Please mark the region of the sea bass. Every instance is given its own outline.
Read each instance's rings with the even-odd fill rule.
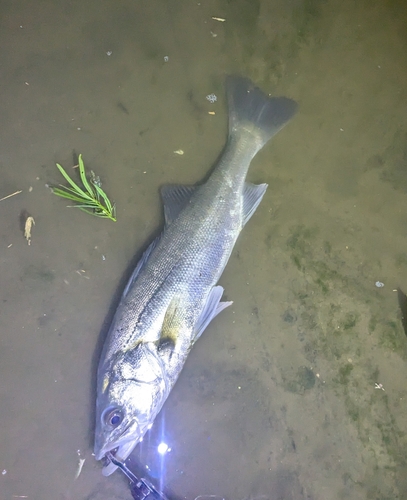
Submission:
[[[229,112],[229,133],[227,143],[219,160],[205,184],[194,186],[170,185],[160,189],[164,205],[165,227],[162,234],[147,248],[126,286],[106,339],[98,368],[95,441],[95,458],[101,461],[109,451],[121,462],[126,459],[151,426],[179,376],[191,348],[214,317],[232,303],[221,301],[223,288],[217,284],[230,256],[239,233],[254,213],[266,192],[267,184],[254,185],[244,181],[253,156],[295,115],[297,102],[285,97],[270,98],[248,80],[240,77],[229,77],[226,82]],[[109,475],[118,467],[111,462],[103,467],[103,475]]]

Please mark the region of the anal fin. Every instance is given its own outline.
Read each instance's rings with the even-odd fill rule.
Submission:
[[[257,185],[251,183],[245,182],[243,193],[243,226],[247,223],[254,213],[262,200],[268,186],[267,184],[263,184]]]

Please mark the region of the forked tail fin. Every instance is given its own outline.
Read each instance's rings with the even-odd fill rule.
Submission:
[[[297,104],[294,100],[284,97],[270,97],[252,83],[249,79],[231,76],[227,78],[227,92],[229,111],[229,135],[240,132],[242,129],[254,135],[259,150],[263,147],[278,131],[282,129],[295,114],[298,108]]]

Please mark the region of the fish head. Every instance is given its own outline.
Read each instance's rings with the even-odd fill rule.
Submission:
[[[108,452],[112,452],[119,460],[124,462],[143,437],[152,424],[168,394],[167,383],[161,360],[154,344],[146,343],[140,343],[133,349],[119,352],[107,363],[101,363],[98,374],[98,386],[96,407],[95,456],[96,460],[102,460]],[[103,475],[109,475],[118,467],[111,463],[103,468]]]

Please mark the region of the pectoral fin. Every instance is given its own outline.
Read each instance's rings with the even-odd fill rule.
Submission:
[[[169,305],[166,311],[163,321],[160,338],[156,343],[158,353],[161,358],[166,358],[169,362],[173,354],[179,347],[182,340],[180,336],[183,326],[182,302],[180,296],[174,296]]]
[[[166,311],[163,322],[160,338],[156,344],[159,353],[161,357],[165,356],[170,358],[182,341],[181,335],[184,328],[187,328],[184,321],[185,317],[184,311],[182,305],[182,300],[180,296],[175,296],[171,301]],[[192,345],[195,343],[212,320],[222,311],[233,303],[232,301],[220,302],[224,291],[222,286],[214,286],[210,292],[204,307],[195,326],[195,333],[192,340]]]

